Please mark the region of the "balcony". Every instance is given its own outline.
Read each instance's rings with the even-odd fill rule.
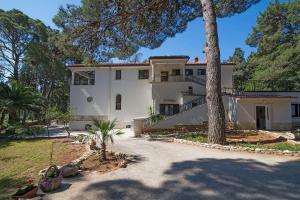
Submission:
[[[166,76],[155,76],[153,83],[154,82],[183,82],[184,80],[184,79],[183,75],[170,75]]]

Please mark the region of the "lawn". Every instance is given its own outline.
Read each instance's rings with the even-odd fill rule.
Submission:
[[[13,141],[5,140],[0,141],[0,199],[4,199],[7,198],[7,195],[15,191],[18,185],[22,185],[25,182],[30,179],[34,180],[35,184],[39,181],[38,172],[46,167],[51,163],[50,158],[50,153],[53,145],[53,150],[52,163],[59,165],[65,164],[79,157],[84,151],[84,146],[79,144],[72,144],[70,140],[64,139],[43,139],[41,140],[17,140]]]
[[[259,143],[255,144],[239,142],[234,143],[236,144],[231,144],[233,145],[246,147],[259,148],[271,149],[278,150],[283,150],[296,151],[300,151],[300,144],[293,144],[286,142],[281,142],[266,144],[261,144]],[[207,143],[207,136],[205,135],[183,135],[176,138],[181,139],[183,139],[195,142]]]

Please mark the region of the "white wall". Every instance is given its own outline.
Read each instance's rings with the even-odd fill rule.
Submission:
[[[160,121],[153,125],[148,128],[171,128],[175,126],[176,125],[198,125],[209,120],[208,119],[207,111],[208,113],[207,107],[207,103],[199,105],[191,109],[177,114],[167,118],[167,119]],[[223,101],[224,107],[226,114],[229,114],[227,113],[229,102],[230,100],[228,96],[223,96]],[[228,116],[226,115],[226,120],[228,120]]]
[[[163,82],[159,83],[152,83],[152,96],[154,100],[155,98],[155,110],[157,114],[159,111],[159,104],[181,104],[185,102],[182,102],[182,91],[188,91],[188,87],[191,86],[193,87],[193,91],[194,93],[205,94],[205,87],[202,86],[198,84],[191,82]]]
[[[291,104],[300,104],[300,92],[298,91],[294,91],[296,92],[247,92],[247,94],[263,94],[268,95],[266,94],[272,95],[276,95],[289,96],[296,97],[291,99]],[[296,127],[300,126],[300,117],[292,117],[292,125]]]
[[[117,118],[118,121],[126,122],[127,123],[132,122],[134,118],[147,117],[148,115],[148,109],[153,103],[152,99],[151,86],[149,79],[144,79],[138,80],[138,70],[147,69],[151,73],[150,67],[130,67],[126,68],[124,67],[118,68],[114,67],[110,76],[112,81],[111,82],[111,92],[110,90],[111,96],[109,102],[111,103],[110,108],[110,118],[112,119]],[[122,99],[121,110],[116,110],[115,107],[116,95],[121,93]],[[123,70],[122,71],[122,76],[121,80],[115,80],[115,71],[119,69]],[[150,79],[150,73],[149,76]]]
[[[70,85],[70,105],[72,114],[75,115],[104,116],[109,114],[109,85],[110,79],[109,72],[109,68],[103,68],[95,70],[95,85]],[[93,102],[87,102],[87,97],[93,97]]]
[[[261,105],[270,106],[271,125],[271,129],[276,130],[289,130],[291,127],[291,121],[292,123],[291,114],[291,100],[289,99],[278,99],[262,98],[260,99],[243,99],[237,100],[237,124],[239,128],[246,129],[256,129],[256,105]]]

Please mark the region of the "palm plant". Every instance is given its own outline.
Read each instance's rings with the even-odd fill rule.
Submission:
[[[97,142],[100,142],[100,145],[101,147],[99,152],[100,156],[100,161],[104,161],[107,160],[106,153],[106,148],[109,141],[110,140],[112,144],[114,141],[113,137],[116,135],[120,135],[124,133],[120,130],[116,130],[115,127],[116,123],[116,119],[112,120],[114,121],[104,120],[105,121],[99,120],[94,120],[94,128],[89,129],[88,131],[91,136],[96,139]]]
[[[12,84],[8,84],[2,83],[0,85],[0,103],[3,110],[2,112],[7,112],[9,115],[9,122],[10,124],[14,124],[17,120],[17,116],[18,112],[23,111],[30,111],[35,112],[40,111],[43,105],[44,101],[44,100],[41,95],[37,92],[31,89],[32,88],[25,87],[21,84],[14,81],[10,83]]]

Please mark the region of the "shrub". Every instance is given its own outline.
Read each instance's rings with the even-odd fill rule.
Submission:
[[[300,129],[297,129],[292,132],[294,135],[296,140],[300,140]]]

